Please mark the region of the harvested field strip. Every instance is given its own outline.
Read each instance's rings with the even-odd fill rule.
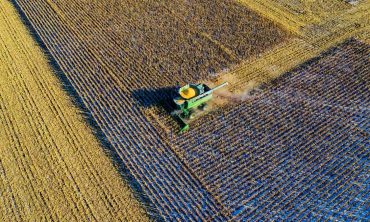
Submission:
[[[236,0],[239,2],[246,5],[253,10],[254,10],[259,13],[268,18],[292,32],[299,35],[301,32],[301,28],[305,26],[306,24],[305,22],[300,20],[300,19],[293,15],[283,7],[277,5],[270,1],[269,2],[263,1]]]
[[[341,1],[331,0],[333,1],[322,0],[312,1],[298,0],[300,1],[292,0],[283,1],[271,0],[236,0],[245,5],[267,17],[289,30],[300,36],[303,35],[304,37],[304,29],[307,25],[316,24],[321,22],[326,19],[330,19],[351,10],[351,6]]]
[[[251,81],[258,83],[268,82],[270,80],[289,70],[293,67],[307,60],[313,56],[318,53],[311,45],[302,40],[298,39],[293,39],[264,54],[260,57],[253,60],[248,60],[230,72],[220,77],[220,81],[226,80],[230,82],[229,90],[237,92],[246,88]]]
[[[105,154],[89,128],[83,123],[83,119],[69,101],[52,71],[45,57],[26,30],[12,4],[7,1],[0,1],[0,8],[0,115],[0,153],[0,185],[1,194],[0,220],[5,221],[14,220],[18,221],[43,220],[70,220],[74,221],[89,220],[126,220],[131,219],[135,221],[147,220],[146,213],[134,196],[132,190],[124,183],[114,168],[110,160]]]
[[[247,60],[230,72],[220,77],[219,81],[229,81],[231,84],[230,90],[237,92],[241,92],[246,89],[247,89],[250,82],[262,83],[267,82],[292,69],[311,58],[328,49],[334,45],[354,36],[366,36],[366,29],[360,29],[345,27],[332,34],[325,36],[321,39],[317,39],[316,42],[307,42],[301,39],[293,39],[268,52],[265,53],[258,58],[251,60]]]

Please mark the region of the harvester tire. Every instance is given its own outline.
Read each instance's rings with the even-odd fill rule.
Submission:
[[[208,109],[208,105],[206,104],[202,104],[204,105],[199,106],[199,109],[202,111],[206,111]]]

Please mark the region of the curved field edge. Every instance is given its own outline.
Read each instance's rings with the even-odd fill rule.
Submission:
[[[57,79],[41,49],[37,46],[10,2],[1,0],[0,8],[0,134],[0,221],[60,220],[67,221],[107,220],[112,221],[144,221],[148,220],[145,210],[137,200],[129,186],[123,181],[91,131],[89,127],[85,125],[81,114],[73,105]]]

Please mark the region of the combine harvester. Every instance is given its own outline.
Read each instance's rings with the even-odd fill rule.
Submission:
[[[215,91],[229,84],[226,82],[213,88],[212,89],[205,84],[189,84],[182,87],[178,90],[178,94],[173,100],[176,106],[176,110],[174,110],[171,114],[179,120],[181,124],[181,128],[180,133],[189,129],[189,120],[194,118],[198,110],[201,111],[205,111],[207,107],[207,102],[211,100],[213,95],[211,94]]]

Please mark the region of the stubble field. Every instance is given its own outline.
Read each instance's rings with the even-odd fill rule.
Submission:
[[[43,44],[67,79],[66,84],[73,88],[96,122],[96,127],[141,188],[142,194],[156,207],[150,213],[167,220],[197,221],[252,220],[311,220],[319,217],[324,220],[360,220],[366,218],[366,201],[368,190],[369,101],[369,19],[367,15],[370,2],[362,1],[355,6],[341,1],[277,1],[273,0],[199,1],[125,1],[111,0],[107,1],[13,0],[13,4]],[[190,131],[184,134],[177,134],[178,126],[165,110],[163,104],[172,97],[171,91],[177,83],[204,82],[216,84],[224,81],[231,83],[227,90],[218,95],[223,98],[208,114],[193,122]]]

